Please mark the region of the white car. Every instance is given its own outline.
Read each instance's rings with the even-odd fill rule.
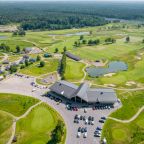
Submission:
[[[85,119],[85,124],[88,124],[88,119]]]
[[[81,132],[77,132],[77,137],[79,138],[81,136]]]
[[[85,138],[87,138],[87,132],[85,132],[83,136]]]
[[[94,121],[91,121],[91,125],[94,125]]]
[[[32,92],[36,91],[36,89],[32,89]]]
[[[85,107],[84,109],[84,113],[87,113],[87,109]]]

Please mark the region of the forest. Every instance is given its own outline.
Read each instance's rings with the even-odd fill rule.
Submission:
[[[110,22],[105,18],[112,18],[130,20],[136,20],[143,21],[144,19],[144,9],[143,5],[139,2],[140,3],[113,3],[109,4],[108,2],[34,2],[36,3],[30,2],[26,3],[22,2],[0,2],[0,25],[4,25],[12,23],[17,23],[21,25],[19,26],[25,30],[32,30],[39,29],[43,30],[47,29],[52,30],[61,29],[78,28],[88,26],[96,26],[103,25]]]

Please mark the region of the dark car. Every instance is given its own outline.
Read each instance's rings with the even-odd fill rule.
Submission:
[[[84,119],[83,118],[83,116],[80,116],[80,120]]]
[[[106,121],[102,120],[99,120],[100,123],[104,123]]]
[[[85,131],[85,129],[83,128],[81,128],[81,133],[84,133]]]
[[[96,130],[102,130],[102,128],[101,127],[97,127]]]
[[[106,117],[101,117],[102,120],[106,120]]]
[[[87,127],[85,127],[84,130],[84,132],[87,132]]]
[[[92,117],[90,116],[89,116],[88,119],[90,122]]]
[[[81,127],[79,127],[78,130],[78,132],[81,132]]]
[[[78,119],[78,115],[76,114],[74,118],[74,119]]]
[[[83,120],[87,119],[86,118],[86,116],[83,116]]]

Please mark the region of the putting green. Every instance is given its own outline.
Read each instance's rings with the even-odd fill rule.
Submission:
[[[122,141],[126,139],[127,135],[125,131],[122,129],[115,129],[112,131],[112,135],[114,139]]]
[[[17,144],[44,144],[48,142],[50,140],[51,136],[50,136],[52,131],[55,127],[57,123],[58,119],[61,119],[59,115],[49,107],[47,105],[43,104],[40,105],[36,107],[30,112],[28,116],[18,121],[17,124],[16,132],[17,138],[18,139]]]

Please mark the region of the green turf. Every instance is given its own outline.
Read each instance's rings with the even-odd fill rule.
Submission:
[[[125,93],[119,96],[120,100],[121,98],[122,104],[122,108],[118,109],[117,111],[112,114],[111,115],[111,116],[116,118],[126,120],[124,119],[129,119],[136,114],[136,113],[144,104],[144,102],[143,91],[135,91],[137,92],[133,92]]]
[[[30,107],[38,102],[38,100],[33,98],[20,95],[16,94],[9,94],[1,93],[0,96],[0,110],[2,110],[10,113],[16,116],[19,116],[26,112],[28,109]]]
[[[142,112],[138,117],[137,119],[129,123],[125,124],[121,123],[111,120],[107,120],[104,126],[103,134],[102,135],[102,139],[104,136],[107,140],[107,143],[110,144],[140,144],[144,142],[144,127],[142,126],[144,122],[144,112]]]
[[[18,120],[17,126],[16,133],[18,140],[17,139],[17,144],[43,144],[47,143],[50,139],[50,136],[51,132],[55,127],[57,123],[57,120],[61,118],[56,111],[54,111],[48,106],[44,104],[41,104],[32,110],[32,111],[28,116],[24,118],[19,121]]]
[[[0,144],[4,144],[8,142],[8,138],[10,138],[11,134],[11,128],[13,120],[12,118],[5,113],[1,111],[0,112]]]
[[[35,63],[25,68],[20,70],[19,72],[23,74],[34,76],[38,76],[52,72],[57,71],[58,67],[58,60],[56,59],[49,59],[45,61],[45,66],[43,67],[39,67],[39,65],[38,67],[39,63]]]

